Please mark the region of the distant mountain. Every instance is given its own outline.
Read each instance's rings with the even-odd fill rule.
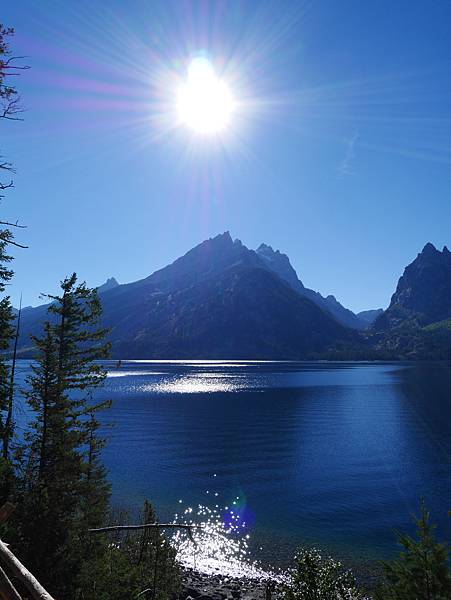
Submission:
[[[22,310],[22,314],[24,314],[24,312],[31,310],[32,310],[36,307],[30,306],[25,306],[27,307],[22,307],[21,312]],[[14,307],[12,307],[12,311],[13,315],[18,315],[19,311],[19,309]]]
[[[111,277],[112,278],[108,278],[106,282],[97,288],[98,293],[100,294],[119,286],[119,284],[115,278]]]
[[[321,308],[331,314],[338,322],[347,327],[359,330],[363,329],[367,326],[367,322],[361,319],[351,311],[340,304],[333,295],[324,297],[319,293],[304,286],[291,264],[287,255],[283,254],[278,250],[274,251],[272,247],[265,244],[261,244],[256,251],[259,257],[263,260],[267,267],[276,273],[283,279],[289,283],[292,288],[302,295],[311,300]]]
[[[420,326],[424,326],[451,318],[451,254],[445,245],[442,252],[438,250],[429,242],[418,255],[413,262],[406,267],[403,274],[399,280],[396,290],[392,297],[388,309],[376,319],[374,326],[379,330],[397,327],[407,322],[414,322]]]
[[[109,328],[114,358],[193,358],[302,359],[307,358],[354,359],[393,358],[412,359],[451,359],[451,254],[445,246],[441,252],[428,243],[413,262],[405,268],[387,310],[380,309],[361,312],[357,315],[346,309],[332,296],[324,297],[304,286],[286,255],[263,243],[255,252],[226,232],[203,242],[166,267],[139,281],[121,285],[112,277],[98,288],[103,304],[103,324]],[[23,309],[19,347],[21,356],[30,356],[33,350],[29,336],[41,334],[43,321],[48,318],[47,305]]]
[[[217,358],[294,359],[307,358],[328,350],[337,342],[354,342],[357,334],[344,327],[316,303],[297,291],[262,258],[261,253],[248,249],[238,240],[233,241],[227,232],[200,244],[170,265],[137,282],[123,285],[114,285],[101,293],[104,325],[111,328],[110,338],[113,345],[113,356],[124,358]],[[39,307],[24,317],[20,347],[26,353],[30,333],[36,333],[41,329],[46,307]]]
[[[284,280],[289,283],[291,287],[302,294],[304,294],[306,288],[299,279],[295,270],[292,266],[287,255],[282,253],[278,250],[274,251],[272,247],[266,244],[262,243],[256,250],[257,255],[261,258],[266,266],[271,270],[276,273]]]
[[[386,311],[376,318],[373,327],[375,348],[393,354],[400,358],[427,359],[451,359],[451,254],[445,245],[441,252],[429,242],[411,264],[407,266],[399,280],[396,290]]]
[[[111,277],[103,284],[97,288],[97,292],[101,294],[115,287],[119,286],[119,284],[115,278]],[[41,305],[37,307],[30,306],[22,307],[22,317],[26,311],[38,311],[38,313],[42,311],[42,307],[48,305]],[[14,315],[17,315],[19,311],[18,308],[12,307],[12,311]],[[37,314],[36,312],[33,314]]]
[[[357,313],[358,318],[362,321],[364,321],[367,325],[367,327],[369,327],[373,324],[377,317],[378,317],[385,311],[381,308],[378,309],[368,310]]]

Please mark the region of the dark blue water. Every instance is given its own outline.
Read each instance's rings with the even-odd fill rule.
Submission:
[[[105,388],[95,396],[113,399],[112,409],[101,418],[114,426],[103,430],[110,440],[103,456],[109,471],[115,504],[126,507],[138,507],[145,497],[153,501],[162,520],[171,517],[183,507],[201,504],[224,506],[233,503],[248,522],[254,556],[285,565],[299,544],[314,543],[339,556],[360,560],[385,558],[397,551],[394,530],[411,530],[411,516],[423,495],[443,538],[451,538],[451,518],[446,515],[451,506],[451,366],[440,363],[422,364],[182,362],[123,362],[119,368],[111,361]]]

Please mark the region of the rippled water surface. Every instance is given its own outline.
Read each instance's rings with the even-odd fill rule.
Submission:
[[[113,399],[112,409],[101,418],[114,426],[103,430],[110,440],[103,454],[113,486],[114,501],[119,505],[138,507],[145,497],[151,499],[162,519],[173,518],[174,514],[202,504],[230,519],[230,510],[244,522],[253,556],[284,566],[298,544],[312,543],[327,548],[330,552],[357,560],[387,557],[395,551],[394,530],[409,529],[411,513],[417,509],[420,496],[424,496],[443,537],[451,537],[451,519],[446,515],[451,506],[451,366],[442,364],[406,364],[243,362],[125,361],[120,364],[108,363],[109,375],[104,388],[96,397]],[[21,364],[22,376],[28,367]]]

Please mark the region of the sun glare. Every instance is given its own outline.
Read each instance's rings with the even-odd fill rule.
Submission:
[[[230,119],[235,107],[235,103],[230,90],[226,83],[217,76],[210,61],[204,58],[194,58],[188,68],[187,78],[184,84],[180,86],[177,96],[177,111],[180,121],[195,132],[204,135],[211,135],[225,130],[230,123]]]

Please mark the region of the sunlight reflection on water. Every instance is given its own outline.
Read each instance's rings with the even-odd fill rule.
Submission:
[[[138,376],[160,376],[165,374],[163,372],[159,372],[139,371],[121,371],[107,371],[107,378],[127,377]]]
[[[191,538],[182,530],[178,530],[172,537],[172,543],[177,550],[177,556],[180,562],[184,567],[191,568],[206,574],[220,574],[227,577],[257,579],[262,581],[269,580],[283,582],[287,577],[281,572],[265,569],[255,560],[251,560],[249,556],[247,525],[241,518],[239,512],[235,512],[227,506],[221,507],[217,504],[213,509],[199,504],[196,510],[191,507],[186,508],[182,514],[175,516],[174,523],[181,523],[198,527],[193,529]]]
[[[178,393],[182,394],[203,393],[226,392],[233,392],[243,390],[249,388],[249,380],[240,377],[221,374],[208,373],[209,374],[196,375],[173,378],[155,383],[148,383],[139,387],[140,391],[150,393]]]
[[[450,531],[445,497],[449,486],[449,470],[446,457],[449,447],[449,391],[451,387],[451,372],[441,365],[326,363],[252,363],[248,361],[109,361],[109,377],[95,399],[113,399],[112,409],[104,419],[108,444],[103,453],[113,487],[114,502],[135,506],[150,497],[163,520],[173,521],[174,503],[181,497],[197,513],[199,504],[215,507],[200,494],[211,485],[211,473],[217,472],[216,489],[225,504],[234,496],[247,497],[247,510],[254,513],[254,524],[241,537],[250,534],[248,558],[260,560],[262,566],[288,567],[299,544],[313,545],[353,561],[390,558],[397,549],[392,529],[411,531],[411,517],[420,496],[425,494],[441,530]],[[197,562],[210,567],[218,557],[197,556]],[[221,512],[213,528],[227,528],[229,523]],[[193,546],[187,541],[185,558],[192,566]],[[238,541],[235,533],[226,549]]]

